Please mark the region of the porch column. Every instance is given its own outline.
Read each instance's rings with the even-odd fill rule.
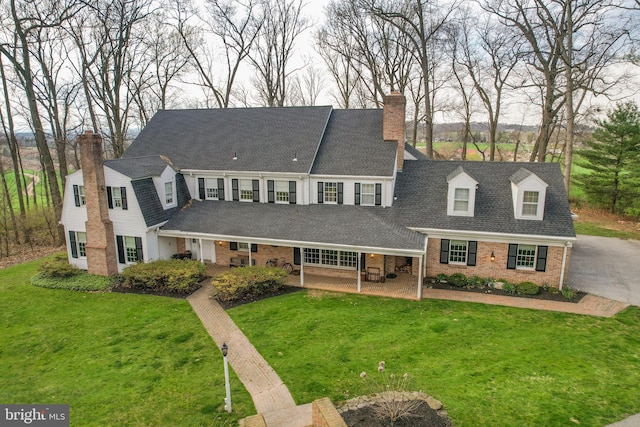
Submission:
[[[361,291],[361,264],[360,266],[361,260],[361,252],[358,252],[357,259],[357,292],[360,293]]]
[[[300,286],[303,287],[304,287],[304,256],[305,250],[304,248],[300,248]]]
[[[563,249],[563,255],[561,269],[559,285],[559,290],[562,291],[563,287],[564,276],[566,263],[567,252],[567,248],[568,242],[566,242]]]
[[[252,245],[250,241],[248,244],[248,246],[249,262],[249,266],[253,265],[252,264]]]
[[[419,300],[422,299],[422,286],[423,260],[423,256],[420,256],[419,259],[418,283],[418,292],[417,297]]]
[[[200,238],[198,239],[199,247],[199,254],[200,262],[203,263],[204,263],[203,251],[202,238]]]

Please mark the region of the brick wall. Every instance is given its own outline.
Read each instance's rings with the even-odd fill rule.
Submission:
[[[386,141],[397,141],[397,169],[402,171],[404,156],[405,132],[405,109],[406,101],[404,95],[397,92],[394,92],[384,97],[383,120],[383,139]]]
[[[563,247],[548,246],[546,272],[540,272],[529,270],[517,270],[507,269],[508,249],[509,243],[478,242],[476,266],[471,266],[440,263],[440,239],[433,238],[428,241],[427,277],[434,277],[438,274],[443,273],[449,275],[459,272],[468,277],[475,275],[485,278],[504,279],[514,283],[519,283],[525,281],[530,281],[540,285],[546,283],[553,287],[558,287],[561,273],[563,251]],[[565,266],[565,278],[569,265],[570,249],[568,248]],[[492,250],[495,255],[495,262],[490,260]]]
[[[329,398],[315,400],[312,404],[312,427],[347,427],[347,425]]]

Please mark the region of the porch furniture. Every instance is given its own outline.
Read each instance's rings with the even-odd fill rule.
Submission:
[[[243,267],[249,265],[249,257],[231,257],[230,259],[229,266],[232,267]],[[255,259],[251,259],[251,265],[255,265]]]
[[[375,282],[379,282],[381,278],[380,272],[380,268],[376,267],[366,267],[365,281]]]
[[[177,253],[173,255],[172,254],[172,259],[190,260],[192,259],[192,255],[191,251],[186,251],[183,253]]]

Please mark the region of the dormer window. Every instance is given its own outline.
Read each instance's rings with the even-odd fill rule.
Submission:
[[[522,216],[536,216],[538,211],[538,206],[539,192],[533,191],[524,191],[523,197],[523,201]]]
[[[451,216],[474,216],[475,200],[476,190],[478,182],[468,174],[460,166],[447,176],[448,190],[447,214]]]
[[[512,192],[514,215],[515,219],[536,220],[543,220],[545,204],[547,183],[530,171],[524,168],[521,168],[510,177]]]
[[[170,205],[174,203],[174,199],[173,182],[167,182],[164,184],[165,190],[165,203],[166,205]]]

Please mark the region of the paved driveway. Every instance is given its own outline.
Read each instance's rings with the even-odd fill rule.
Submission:
[[[640,241],[579,235],[572,249],[568,274],[565,283],[586,292],[635,305],[640,306]]]

